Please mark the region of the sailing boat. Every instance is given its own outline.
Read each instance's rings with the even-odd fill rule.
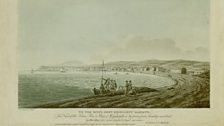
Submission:
[[[105,87],[104,86],[103,82],[104,78],[104,60],[102,63],[102,69],[101,80],[101,84],[100,89],[98,89],[94,87],[93,90],[94,94],[97,95],[104,93],[101,91],[101,88]]]
[[[104,70],[105,72],[104,67],[104,62],[103,60],[102,67],[102,71],[101,80],[101,84],[99,89],[95,88],[94,87],[93,91],[95,95],[106,94],[114,94],[116,92],[117,88],[117,84],[115,80],[109,78],[105,79],[104,80]],[[104,81],[105,80],[105,83]]]
[[[65,68],[63,66],[60,70],[61,74],[62,73],[66,72]]]

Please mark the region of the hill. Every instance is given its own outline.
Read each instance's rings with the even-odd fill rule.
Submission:
[[[120,67],[127,66],[131,67],[136,66],[149,66],[162,67],[168,69],[178,69],[183,67],[190,68],[199,68],[197,69],[204,68],[209,68],[209,62],[198,61],[184,60],[156,60],[152,59],[154,60],[150,60],[138,61],[139,62],[133,61],[121,61],[105,63],[105,66],[112,67],[117,67],[115,66],[119,67],[118,66]]]
[[[59,66],[82,66],[86,65],[82,62],[77,60],[71,60],[73,61],[68,61],[58,65]]]

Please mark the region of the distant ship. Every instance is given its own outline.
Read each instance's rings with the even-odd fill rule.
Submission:
[[[65,73],[66,71],[64,67],[60,69],[61,74],[62,73]]]
[[[31,69],[31,74],[34,74],[34,69]]]

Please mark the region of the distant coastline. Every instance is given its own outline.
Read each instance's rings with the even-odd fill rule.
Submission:
[[[104,64],[104,70],[110,72],[122,72],[141,73],[149,73],[153,71],[157,71],[173,73],[180,73],[181,68],[186,68],[188,74],[199,74],[204,72],[210,70],[210,64],[209,62],[188,60],[146,60],[142,61],[123,61],[109,62]],[[101,64],[87,65],[82,65],[75,63],[73,65],[72,61],[70,62],[63,63],[59,65],[43,66],[41,66],[33,71],[40,71],[57,72],[62,70],[65,72],[84,71],[99,71],[103,70]]]

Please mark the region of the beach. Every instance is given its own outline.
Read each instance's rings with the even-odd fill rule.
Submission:
[[[48,103],[36,106],[33,106],[33,108],[210,108],[210,103],[209,99],[210,95],[210,80],[208,76],[196,76],[181,74],[170,74],[169,78],[170,78],[176,82],[173,85],[156,88],[155,87],[156,91],[153,91],[138,93],[135,95],[103,95],[91,96],[78,99],[74,99],[64,100]]]
[[[81,72],[68,72],[64,73],[56,72],[36,72],[32,74],[28,73],[20,74],[19,77],[19,90],[18,94],[19,106],[21,108],[36,106],[49,103],[67,100],[71,100],[89,97],[94,95],[92,88],[99,88],[101,83],[101,72],[95,72],[83,71]],[[126,74],[126,72],[119,72],[116,74],[113,72],[107,72],[104,74],[104,78],[110,78],[116,80],[118,88],[125,85],[125,80],[132,80],[133,86],[142,87],[156,88],[173,85],[175,83],[172,79],[160,76],[148,74],[138,73],[132,73]]]

